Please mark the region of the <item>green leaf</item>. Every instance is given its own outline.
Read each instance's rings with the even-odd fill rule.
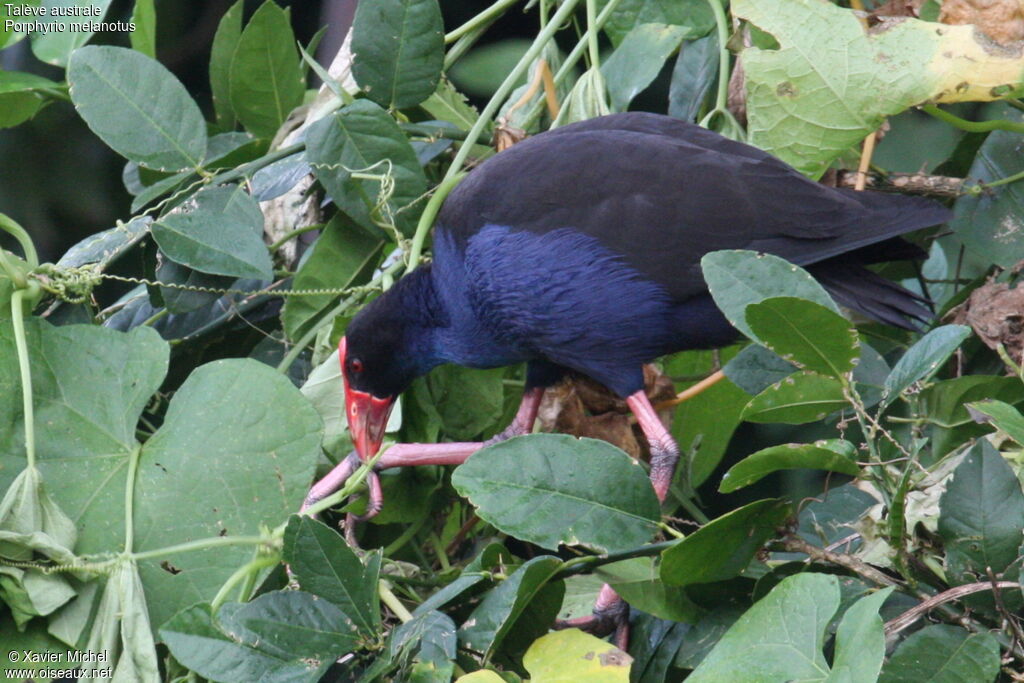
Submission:
[[[157,220],[152,227],[153,236],[162,251],[175,262],[205,273],[237,277],[251,277],[266,280],[272,279],[272,263],[262,237],[263,227],[263,215],[257,203],[241,186],[205,189]]]
[[[733,624],[742,616],[744,609],[734,604],[721,604],[713,609],[688,631],[676,656],[674,664],[677,668],[695,669]]]
[[[600,67],[606,82],[612,110],[618,112],[626,111],[633,98],[645,89],[657,76],[666,60],[679,46],[682,41],[691,31],[686,27],[661,23],[646,23],[635,26],[622,40],[610,57]]]
[[[437,368],[423,378],[422,384],[413,388],[417,398],[430,405],[429,411],[435,413],[448,437],[457,440],[472,440],[484,435],[488,437],[505,426],[503,422],[505,398],[504,381],[506,373],[504,367],[486,370],[473,369],[455,365],[445,365]]]
[[[418,652],[416,657],[419,661],[440,663],[452,660],[456,657],[457,640],[455,623],[447,615],[434,610],[420,612],[411,620],[396,627],[390,645],[390,651],[393,656],[418,644]],[[445,681],[450,680],[450,676]]]
[[[825,307],[808,300],[790,297],[775,297],[747,306],[745,317],[749,328],[764,345],[784,359],[802,369],[841,378],[851,371],[859,354],[857,333],[849,321]]]
[[[156,59],[156,15],[154,0],[135,0],[131,21],[137,27],[129,35],[132,48],[141,53],[152,58]]]
[[[698,37],[707,34],[715,25],[714,16],[706,0],[621,0],[604,26],[604,30],[616,46],[623,41],[630,31],[639,25],[646,23],[658,23],[689,27],[693,36]],[[598,7],[602,8],[608,4],[608,0],[599,0]]]
[[[668,115],[694,123],[700,114],[708,93],[716,82],[719,64],[719,48],[717,35],[713,33],[697,40],[683,41],[674,67],[669,89]]]
[[[244,7],[243,0],[237,0],[222,16],[212,42],[209,70],[209,78],[216,117],[221,129],[230,130],[235,127],[236,117],[230,98],[230,74],[231,64],[242,33],[242,15]]]
[[[384,242],[379,236],[372,235],[342,214],[337,214],[325,227],[300,267],[293,281],[293,288],[297,290],[314,289],[342,289],[366,283],[378,263]],[[334,304],[340,295],[333,294],[287,297],[281,317],[288,338],[295,340],[302,336],[321,313]]]
[[[1000,650],[998,642],[992,634],[985,632],[973,634],[962,628],[943,624],[934,624],[925,627],[909,636],[896,650],[882,670],[878,683],[961,683],[967,681],[982,683],[992,683],[1000,671]]]
[[[164,67],[153,59],[129,49],[109,46],[87,46],[75,51],[69,63],[68,78],[71,87],[70,94],[75,107],[92,131],[114,150],[127,158],[151,169],[167,172],[197,168],[206,154],[206,136],[205,123],[198,107],[181,83]]]
[[[984,439],[973,446],[956,469],[941,498],[938,531],[945,543],[947,575],[954,585],[987,580],[987,567],[998,575],[1005,573],[1008,580],[1015,580],[1019,572],[1019,553],[1024,537],[1024,493],[1016,476],[1003,457]]]
[[[1021,219],[1024,214],[1024,190],[1019,182],[992,187],[977,195],[965,193],[958,197],[954,205],[954,217],[949,226],[968,249],[986,262],[1011,269],[1024,255],[1024,224]],[[1008,131],[992,131],[975,156],[967,177],[973,182],[987,183],[1024,172],[1024,160],[1017,149],[1020,133]],[[1019,123],[1024,120],[1021,113],[1007,107],[998,117]]]
[[[299,506],[307,490],[320,452],[321,421],[314,410],[285,376],[252,359],[214,361],[193,371],[171,400],[162,426],[143,446],[137,473],[135,511],[135,551],[145,551],[196,539],[257,534],[262,526],[275,526]],[[226,579],[252,556],[252,547],[237,545],[174,555],[168,561],[175,571],[171,573],[157,558],[139,563],[153,622],[158,624],[183,607],[214,596]]]
[[[703,611],[689,599],[684,589],[673,586],[667,586],[660,578],[658,568],[652,558],[635,558],[600,567],[594,573],[611,585],[620,596],[634,608],[666,620],[690,623],[696,623]]]
[[[455,683],[509,683],[497,673],[491,670],[482,669],[459,677]]]
[[[876,31],[865,31],[858,17],[848,9],[809,0],[734,0],[730,4],[734,18],[746,20],[778,40],[776,49],[748,48],[742,51],[747,90],[748,133],[751,143],[775,155],[811,176],[818,177],[836,157],[861,141],[886,118],[919,103],[991,100],[1022,85],[1022,63],[1020,56],[992,51],[970,26],[937,29],[935,24],[910,18],[882,26]]]
[[[157,683],[161,681],[152,629],[146,605],[146,597],[136,564],[132,561],[121,560],[107,581],[87,643],[83,650],[94,653],[107,652],[110,660],[119,652],[113,678],[117,680],[136,681],[143,683]]]
[[[341,209],[366,228],[374,229],[374,219],[392,220],[407,237],[414,233],[420,207],[403,208],[420,199],[427,188],[426,177],[405,135],[393,119],[380,107],[366,100],[358,100],[336,113],[317,122],[308,130],[306,155],[318,179]],[[381,197],[381,184],[379,180],[352,177],[356,173],[384,176],[389,173],[395,183],[390,197]]]
[[[745,505],[710,522],[666,550],[662,553],[661,578],[667,585],[682,586],[719,581],[731,578],[743,571],[767,540],[771,538],[791,513],[789,503],[776,499],[767,499]]]
[[[75,268],[88,264],[96,264],[101,271],[119,258],[149,233],[151,219],[147,216],[132,219],[127,223],[120,223],[114,227],[87,237],[66,251],[56,265],[63,267]]]
[[[225,604],[218,614],[221,628],[239,642],[245,643],[264,653],[286,661],[318,662],[322,672],[339,657],[352,650],[357,642],[352,620],[333,603],[306,592],[288,590],[266,593],[245,604],[233,603]]]
[[[13,71],[0,71],[0,128],[13,127],[31,118],[45,105],[46,99],[38,92],[58,88],[58,84],[48,79],[33,74]]]
[[[834,683],[876,683],[882,666],[886,648],[883,623],[878,610],[893,591],[894,587],[888,587],[859,599],[845,613],[838,627],[836,638],[836,652],[831,670],[826,681]]]
[[[826,291],[804,270],[776,256],[745,250],[726,250],[709,253],[700,260],[704,276],[715,302],[731,324],[751,339],[758,340],[746,322],[746,310],[749,305],[774,297],[795,297],[817,303],[839,315],[840,311]]]
[[[759,394],[767,388],[793,374],[797,369],[794,365],[782,359],[778,355],[758,344],[750,344],[742,349],[735,357],[727,362],[723,370],[729,380],[748,394],[753,395]]]
[[[991,400],[986,400],[968,404],[967,408],[992,418],[989,421],[1019,444],[1024,445],[1024,416],[1014,407],[1001,401]]]
[[[133,213],[141,212],[146,206],[163,196],[179,190],[188,180],[197,178],[193,171],[184,171],[157,181],[142,190],[133,200],[130,208]]]
[[[234,282],[234,278],[203,273],[192,269],[165,258],[160,258],[156,272],[157,280],[162,283],[181,285],[185,287],[199,287],[220,290],[227,288]],[[164,305],[170,313],[186,313],[207,306],[223,296],[219,291],[196,291],[174,287],[159,286],[159,292]]]
[[[352,50],[355,55],[352,70],[353,77],[370,99],[384,107],[401,109],[416,105],[429,97],[438,85],[443,65],[444,49],[444,30],[441,13],[437,0],[377,0],[358,5],[353,22]]]
[[[610,643],[576,629],[567,629],[548,634],[537,640],[530,646],[523,659],[523,665],[535,683],[554,683],[567,680],[570,672],[573,680],[595,683],[629,683],[632,658],[627,654]]]
[[[561,544],[585,546],[597,552],[624,550],[649,542],[656,530],[660,516],[658,502],[646,474],[636,461],[604,441],[551,434],[536,434],[509,439],[478,451],[452,473],[452,483],[458,492],[472,501],[480,517],[506,533],[555,551]]]
[[[840,592],[835,576],[803,572],[785,579],[737,620],[687,680],[691,683],[749,680],[778,681],[825,681],[830,669],[821,651],[825,630],[840,604]]]
[[[52,679],[43,676],[43,669],[54,669],[53,661],[48,661],[47,657],[62,657],[67,658],[69,650],[68,645],[57,640],[47,633],[46,624],[41,620],[32,621],[23,631],[17,628],[10,615],[3,612],[0,616],[0,660],[5,667],[20,668],[33,672],[28,679],[36,683],[50,682]],[[42,656],[35,661],[23,661],[24,652],[40,653]],[[2,10],[4,5],[0,4],[0,21],[3,17]],[[0,33],[0,46],[2,46],[3,33]],[[0,29],[4,24],[0,23]]]
[[[749,485],[776,471],[802,468],[832,471],[856,477],[861,470],[853,458],[856,448],[848,442],[831,443],[822,441],[814,444],[783,444],[763,449],[745,458],[731,468],[723,476],[719,491],[723,493],[729,493]]]
[[[161,638],[177,661],[202,676],[215,680],[239,681],[244,680],[277,680],[289,664],[237,642],[214,625],[209,604],[204,603],[191,606],[176,614],[159,628]],[[311,674],[307,680],[315,681]]]
[[[482,581],[489,577],[489,573],[513,562],[513,558],[506,548],[499,543],[494,542],[487,545],[462,571],[459,577],[427,599],[414,611],[414,615],[420,615],[431,610],[439,609],[465,594]]]
[[[973,419],[966,404],[982,400],[1000,400],[1009,404],[1017,404],[1024,401],[1024,385],[1017,377],[1001,377],[989,375],[967,375],[946,380],[936,381],[919,393],[919,398],[922,408],[920,417],[924,418],[930,423],[948,429],[974,423]]]
[[[903,355],[893,368],[885,383],[881,406],[882,410],[888,406],[903,392],[916,382],[925,381],[937,372],[942,365],[971,333],[971,328],[961,325],[946,325],[934,329],[919,340]]]
[[[169,349],[156,332],[146,327],[126,333],[87,324],[55,327],[35,317],[25,320],[30,365],[32,369],[38,466],[49,491],[60,491],[60,507],[77,526],[78,540],[74,550],[81,554],[120,551],[124,536],[123,503],[128,459],[136,446],[135,431],[140,414],[166,373]],[[19,372],[11,325],[0,325],[0,414],[8,417],[0,423],[0,490],[5,490],[24,465],[24,433]]]
[[[685,448],[698,444],[690,462],[688,477],[690,486],[698,487],[714,472],[725,453],[734,432],[741,422],[740,416],[749,398],[743,391],[731,382],[718,382],[691,399],[676,407],[672,427],[672,433],[678,444]],[[714,351],[690,351],[674,355],[664,361],[665,373],[671,376],[703,376],[714,370],[716,361]],[[736,346],[717,351],[719,362],[730,362],[736,351]],[[686,389],[686,385],[681,383],[676,386],[677,390]]]
[[[463,646],[484,653],[486,658],[497,649],[516,621],[545,587],[562,564],[558,558],[550,556],[540,556],[529,561],[518,568],[498,586],[487,593],[483,599],[458,631],[459,641]],[[550,624],[540,624],[542,631],[546,631]]]
[[[281,159],[261,169],[254,174],[251,181],[253,196],[260,201],[267,201],[282,196],[294,187],[306,176],[312,172],[303,152]]]
[[[46,491],[40,471],[34,467],[27,467],[15,477],[0,501],[0,555],[8,560],[29,561],[38,553],[56,562],[71,562],[74,558],[73,550],[77,536],[74,523]],[[35,612],[42,615],[47,612]]]
[[[292,110],[302,102],[305,91],[305,74],[295,44],[295,39],[290,23],[290,11],[280,7],[272,0],[266,0],[255,12],[241,34],[231,60],[229,71],[229,99],[234,113],[247,130],[260,137],[272,138]],[[233,23],[225,28],[225,41],[230,42]]]
[[[479,117],[479,112],[469,103],[467,98],[452,85],[446,78],[442,78],[439,82],[436,90],[425,100],[421,103],[421,107],[431,115],[435,120],[448,122],[453,124],[461,130],[469,131]]]
[[[353,646],[351,635],[336,629],[345,621],[345,615],[328,602],[300,592],[280,592],[265,595],[246,605],[226,604],[220,614],[226,628],[236,631],[230,635],[214,625],[209,604],[197,604],[178,612],[159,629],[161,637],[177,661],[204,677],[220,681],[264,681],[268,683],[291,681],[317,682],[333,662]]]
[[[103,22],[111,0],[43,0],[42,6],[48,10],[47,14],[37,19],[46,25],[55,22],[66,24],[66,30],[39,32],[32,33],[32,51],[38,59],[49,64],[62,67],[67,66],[72,52],[89,41],[95,31],[89,30],[74,30],[74,23],[87,28],[92,23]],[[71,6],[91,11],[98,11],[98,14],[75,17],[69,22],[67,17],[54,17],[54,8]]]
[[[292,515],[285,530],[283,557],[296,581],[303,590],[327,600],[339,607],[366,637],[374,637],[380,629],[380,619],[377,586],[380,564],[380,555],[376,553],[369,555],[365,564],[347,544],[341,534],[318,521],[308,517]]]
[[[12,3],[0,3],[0,49],[13,45],[25,37],[26,32],[21,30],[14,30],[19,25],[23,26],[28,21],[34,21],[38,15],[29,16],[13,15],[12,11],[14,7],[22,8],[26,7],[35,8],[40,7],[40,0],[12,0]],[[15,23],[8,25],[8,20]]]
[[[764,423],[779,422],[789,424],[802,424],[821,420],[834,411],[845,408],[847,404],[841,385],[838,380],[815,373],[805,371],[795,373],[768,388],[750,400],[742,414],[744,420]]]

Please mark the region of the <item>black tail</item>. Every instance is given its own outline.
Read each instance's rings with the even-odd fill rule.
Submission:
[[[825,261],[807,269],[829,292],[839,304],[864,314],[870,318],[889,325],[915,331],[933,318],[932,312],[924,306],[928,300],[857,264]]]

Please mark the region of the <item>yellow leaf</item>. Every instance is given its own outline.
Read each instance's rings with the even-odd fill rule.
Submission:
[[[732,13],[776,37],[780,48],[772,50],[749,48],[742,53],[747,82],[749,141],[785,160],[809,176],[819,177],[834,159],[879,127],[884,119],[915,105],[930,102],[988,101],[1024,90],[1024,51],[999,46],[971,26],[950,26],[913,19],[895,20],[866,31],[852,11],[818,0],[733,0]]]
[[[459,677],[454,683],[507,683],[496,673],[489,670],[478,670],[478,671]]]
[[[531,675],[531,683],[578,683],[584,681],[588,683],[628,683],[632,658],[614,645],[576,629],[569,629],[551,633],[538,639],[530,647],[523,658],[523,665]]]

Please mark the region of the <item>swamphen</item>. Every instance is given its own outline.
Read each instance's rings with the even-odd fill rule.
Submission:
[[[496,440],[531,431],[544,390],[571,369],[601,382],[628,402],[651,446],[651,479],[659,499],[665,499],[678,456],[677,445],[658,419],[643,390],[642,363],[676,351],[725,345],[737,336],[710,297],[699,265],[703,254],[720,249],[748,249],[771,253],[808,268],[839,303],[877,320],[906,328],[929,315],[917,296],[864,268],[865,263],[917,256],[920,252],[895,236],[944,222],[949,211],[927,199],[830,188],[812,181],[765,152],[671,117],[627,112],[584,121],[531,137],[479,165],[447,198],[436,222],[432,263],[407,275],[353,318],[340,345],[348,421],[358,456],[365,461],[379,450],[391,405],[412,380],[444,362],[483,368],[527,362],[526,389],[517,417]],[[422,464],[458,464],[480,447],[480,443],[398,444],[382,455],[377,468]],[[360,463],[354,454],[310,491],[307,506],[336,489]],[[369,477],[372,515],[383,501],[377,476]]]

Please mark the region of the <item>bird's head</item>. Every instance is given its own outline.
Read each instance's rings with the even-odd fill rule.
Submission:
[[[377,320],[376,311],[366,310],[370,315],[359,315],[349,325],[339,344],[339,356],[345,392],[346,417],[353,443],[361,459],[369,459],[379,450],[390,414],[396,400],[418,374],[410,365],[407,344],[407,332],[396,320]]]

